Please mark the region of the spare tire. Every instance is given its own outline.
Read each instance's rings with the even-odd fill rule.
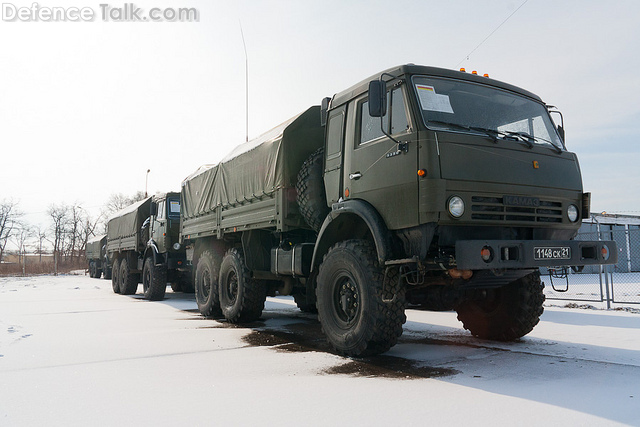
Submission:
[[[330,210],[326,201],[326,195],[323,178],[323,156],[324,148],[319,148],[304,162],[300,170],[296,184],[297,196],[297,200],[300,212],[308,225],[315,231],[319,231],[321,226]]]

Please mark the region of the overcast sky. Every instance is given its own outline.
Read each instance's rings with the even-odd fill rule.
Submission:
[[[0,199],[18,200],[30,223],[46,222],[45,210],[53,203],[80,203],[96,215],[111,193],[131,194],[144,189],[147,168],[149,172],[149,192],[179,190],[181,181],[203,163],[215,163],[245,139],[245,60],[240,29],[242,23],[249,60],[249,137],[255,137],[329,96],[383,69],[406,62],[455,69],[462,66],[527,89],[541,96],[546,103],[558,106],[564,114],[568,148],[579,155],[585,191],[592,191],[592,210],[640,214],[640,174],[639,170],[640,94],[640,1],[562,1],[528,0],[504,25],[500,26],[525,0],[447,1],[359,1],[337,0],[307,1],[219,1],[169,0],[160,2],[136,1],[144,16],[153,7],[169,8],[194,7],[199,11],[199,22],[103,22],[101,1],[39,2],[39,7],[89,7],[96,15],[91,22],[46,22],[0,21]],[[3,0],[17,8],[32,7],[32,1]],[[499,29],[467,57],[495,28]],[[109,3],[119,8],[125,3]]]

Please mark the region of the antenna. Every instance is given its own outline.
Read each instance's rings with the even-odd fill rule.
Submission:
[[[245,101],[246,109],[246,142],[248,142],[248,131],[249,111],[249,107],[248,103],[249,99],[248,89],[249,91],[248,82],[248,58],[244,36],[241,21],[239,21],[244,50],[245,58],[245,91],[246,97]]]
[[[471,54],[472,54],[483,44],[503,25],[521,8],[529,1],[527,0],[526,0],[517,8],[503,21],[487,36],[470,52],[454,67],[456,68],[466,60],[468,60]]]

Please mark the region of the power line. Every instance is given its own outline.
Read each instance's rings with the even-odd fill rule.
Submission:
[[[526,0],[516,9],[500,24],[483,40],[470,52],[466,55],[465,56],[454,68],[459,68],[457,67],[461,64],[483,44],[503,25],[521,8],[529,1],[527,0]]]

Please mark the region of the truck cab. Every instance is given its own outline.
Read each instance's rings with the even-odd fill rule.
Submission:
[[[149,228],[148,233],[150,238],[146,244],[147,247],[145,257],[153,259],[155,265],[164,265],[167,272],[167,279],[172,285],[173,291],[193,291],[189,279],[190,274],[185,262],[185,251],[180,242],[180,212],[181,208],[180,193],[176,192],[154,194],[151,202],[149,219],[147,223]]]
[[[548,249],[555,246],[521,242],[571,240],[576,234],[582,218],[589,217],[589,194],[583,192],[580,170],[576,155],[566,149],[561,134],[564,130],[554,125],[547,106],[534,94],[506,83],[469,73],[422,66],[406,65],[388,70],[334,96],[328,106],[324,172],[327,204],[339,206],[352,200],[363,201],[377,213],[391,234],[391,250],[385,257],[417,258],[425,269],[444,266],[458,274],[476,269],[509,268],[532,268],[544,264],[599,263],[612,252],[610,247],[594,244],[587,246],[572,244],[558,246],[560,252]],[[485,241],[519,241],[518,245],[497,243],[493,246]],[[376,88],[376,97],[370,95],[372,81]],[[486,257],[480,256],[484,247],[491,253]]]

